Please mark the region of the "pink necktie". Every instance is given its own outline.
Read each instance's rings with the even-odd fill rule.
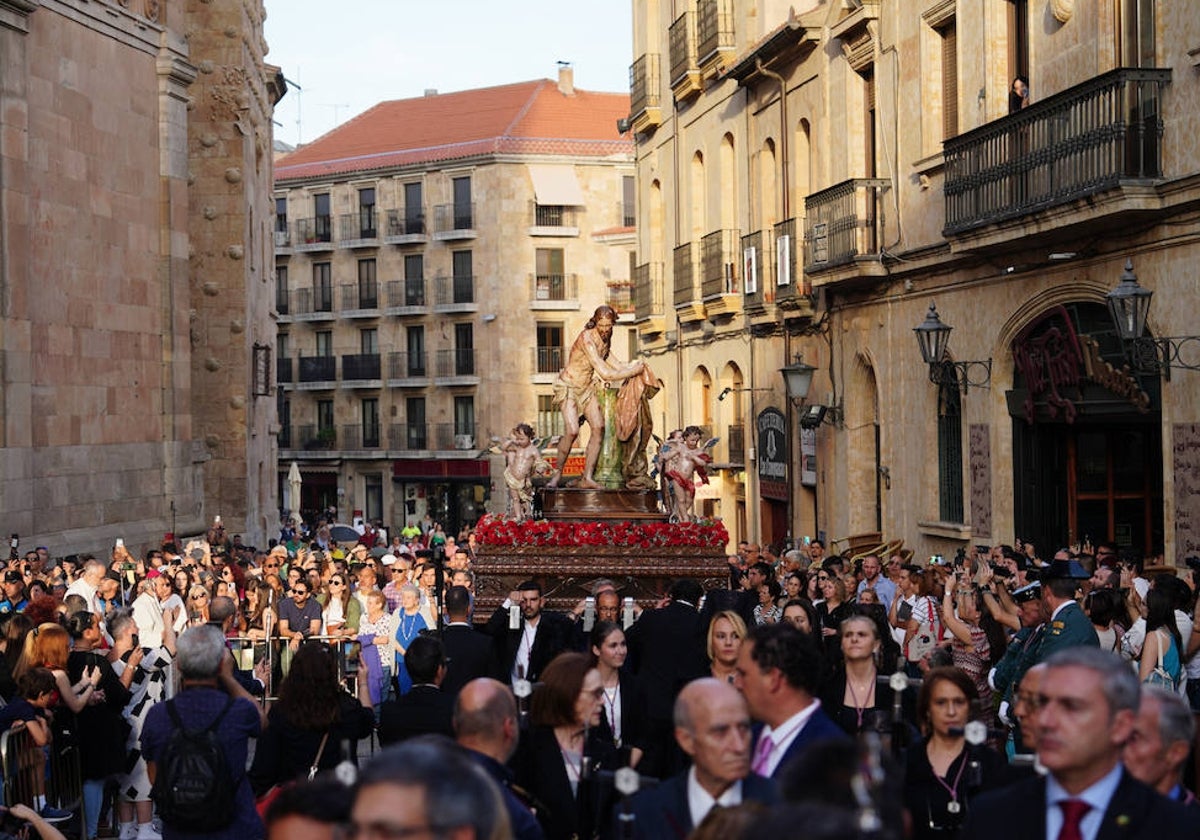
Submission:
[[[1082,819],[1091,808],[1090,804],[1082,800],[1076,799],[1069,799],[1058,803],[1063,813],[1063,824],[1058,835],[1058,840],[1082,840],[1081,825]]]
[[[766,769],[769,764],[769,760],[774,747],[774,744],[770,736],[764,735],[759,741],[757,746],[755,755],[752,766],[752,770],[755,774],[766,776]]]

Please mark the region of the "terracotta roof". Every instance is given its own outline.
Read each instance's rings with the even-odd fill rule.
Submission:
[[[542,79],[508,85],[383,102],[274,163],[275,179],[280,181],[501,153],[601,156],[634,152],[632,139],[617,133],[616,122],[629,114],[629,95],[575,90],[573,97],[562,94],[554,81]]]

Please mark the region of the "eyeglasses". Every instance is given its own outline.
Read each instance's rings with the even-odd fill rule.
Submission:
[[[293,588],[292,591],[293,596],[304,596],[308,595],[308,590],[304,588]]]
[[[192,600],[198,600],[207,599],[208,595],[205,593],[194,594],[194,595],[190,596]]]

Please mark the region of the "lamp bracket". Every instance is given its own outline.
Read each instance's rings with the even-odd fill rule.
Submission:
[[[958,384],[964,394],[972,387],[988,387],[990,383],[992,359],[985,360],[953,361],[947,360],[929,365],[929,378],[931,382],[939,386],[950,383]]]
[[[1135,338],[1127,344],[1133,369],[1140,373],[1156,373],[1162,375],[1165,380],[1169,381],[1172,368],[1195,371],[1200,370],[1200,336],[1162,337],[1144,337]]]

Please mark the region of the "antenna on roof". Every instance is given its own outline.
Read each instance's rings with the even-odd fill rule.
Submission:
[[[568,67],[572,65],[572,61],[561,60],[557,60],[557,65],[561,67]]]
[[[335,104],[325,103],[324,106],[333,109],[334,113],[334,127],[340,124],[339,117],[339,109],[348,109],[352,106],[348,104]]]

